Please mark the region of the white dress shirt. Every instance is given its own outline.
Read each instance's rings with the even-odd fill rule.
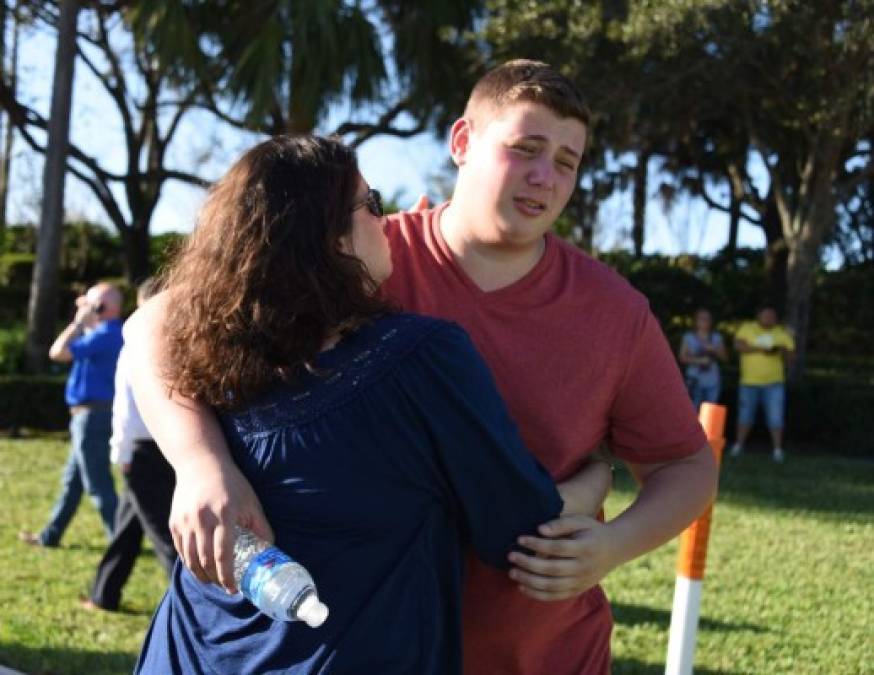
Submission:
[[[112,462],[118,464],[129,464],[132,460],[134,441],[153,439],[142,419],[136,406],[128,377],[129,359],[127,347],[123,346],[119,355],[116,368],[112,412],[112,433],[110,441],[110,457]]]

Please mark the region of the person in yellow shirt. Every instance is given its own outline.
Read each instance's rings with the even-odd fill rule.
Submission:
[[[758,406],[763,407],[773,446],[772,459],[780,464],[785,458],[782,442],[785,402],[785,368],[794,356],[795,345],[794,338],[778,321],[777,312],[773,305],[765,304],[760,307],[756,321],[743,323],[734,337],[734,347],[740,355],[740,383],[738,393],[738,416],[736,441],[730,452],[731,456],[736,457],[742,454],[744,444],[754,421]]]

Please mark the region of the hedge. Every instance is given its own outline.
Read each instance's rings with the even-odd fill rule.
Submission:
[[[874,458],[874,417],[871,413],[874,408],[874,385],[861,380],[807,376],[801,383],[787,385],[785,445],[788,450],[814,448],[820,451],[829,451],[837,455]],[[737,381],[731,377],[726,379],[720,401],[728,407],[726,435],[730,442],[734,440],[737,408]],[[763,412],[758,411],[752,438],[770,443],[763,417]]]
[[[811,448],[830,451],[843,456],[874,457],[874,385],[863,380],[855,381],[831,377],[809,377],[801,383],[789,386],[787,394],[787,412],[786,445],[790,450]],[[68,412],[64,400],[64,376],[31,377],[27,376],[0,376],[0,430],[23,428],[58,430],[66,428],[68,423]],[[730,370],[726,375],[721,400],[728,408],[726,435],[730,441],[734,438],[737,392],[736,377]],[[768,437],[760,413],[752,437],[766,441]]]
[[[43,430],[61,430],[67,428],[69,420],[69,412],[64,398],[65,376],[32,376],[13,375],[0,377],[0,430],[8,431],[23,428],[31,428]]]

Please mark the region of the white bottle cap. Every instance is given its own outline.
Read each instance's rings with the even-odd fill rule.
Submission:
[[[313,628],[321,626],[327,618],[328,614],[328,609],[326,605],[320,602],[315,593],[311,593],[302,601],[296,612],[298,618],[303,621],[309,626]]]

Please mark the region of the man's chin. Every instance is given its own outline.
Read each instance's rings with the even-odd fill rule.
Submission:
[[[503,228],[496,232],[493,243],[497,246],[510,249],[527,250],[541,245],[544,235],[549,228],[537,227],[533,227],[529,225],[525,227],[514,226]]]

